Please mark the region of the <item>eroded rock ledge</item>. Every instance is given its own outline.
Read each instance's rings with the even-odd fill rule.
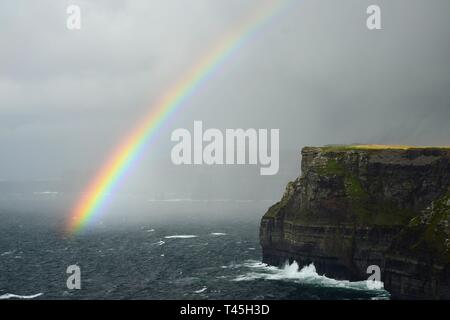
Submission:
[[[305,147],[302,151],[302,175],[288,184],[281,201],[270,207],[262,219],[260,229],[260,240],[263,252],[263,262],[278,265],[295,260],[302,266],[313,262],[319,272],[339,279],[360,280],[367,279],[367,266],[378,265],[381,269],[382,281],[393,298],[416,299],[450,299],[450,242],[449,238],[450,194],[450,148],[389,146],[330,146],[326,147]]]

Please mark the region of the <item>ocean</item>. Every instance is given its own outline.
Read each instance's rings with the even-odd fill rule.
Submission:
[[[261,250],[258,237],[260,219],[263,212],[248,212],[244,203],[234,203],[234,209],[242,208],[243,212],[229,217],[218,213],[217,205],[202,203],[202,211],[209,207],[212,214],[186,217],[175,213],[171,219],[123,219],[110,224],[102,221],[76,235],[68,235],[61,232],[61,219],[57,219],[54,214],[48,214],[33,210],[19,212],[11,208],[0,210],[0,299],[389,299],[389,295],[385,290],[368,289],[365,281],[358,282],[340,281],[317,274],[314,265],[299,266],[295,263],[278,268],[261,263]],[[81,289],[68,289],[66,283],[69,276],[66,272],[69,265],[78,265],[81,273]],[[165,214],[176,207],[171,204],[165,208]],[[188,206],[180,201],[178,208]]]

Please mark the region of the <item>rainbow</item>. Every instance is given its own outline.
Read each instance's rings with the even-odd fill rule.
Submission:
[[[160,97],[150,111],[113,152],[83,193],[70,215],[66,227],[67,233],[75,233],[81,230],[94,216],[98,215],[108,196],[142,152],[144,148],[164,123],[189,97],[193,95],[204,82],[235,52],[279,13],[284,12],[287,7],[294,0],[265,0],[263,5],[254,12],[240,25],[236,27],[224,37],[183,77]]]

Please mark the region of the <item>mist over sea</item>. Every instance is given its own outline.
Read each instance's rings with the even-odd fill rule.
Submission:
[[[338,281],[317,274],[313,265],[307,266],[287,265],[281,269],[261,264],[261,251],[258,237],[260,217],[271,203],[267,201],[200,200],[178,199],[152,200],[136,206],[133,210],[140,210],[140,215],[129,208],[127,212],[116,202],[110,212],[77,235],[70,236],[63,233],[61,228],[66,217],[61,204],[68,202],[64,195],[48,192],[2,196],[0,203],[0,299],[385,299],[390,296],[383,290],[368,290],[365,282]],[[69,290],[66,285],[68,266],[74,264],[81,268],[81,290]]]

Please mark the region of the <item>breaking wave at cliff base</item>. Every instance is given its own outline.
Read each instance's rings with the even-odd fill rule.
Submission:
[[[319,275],[313,263],[304,267],[300,268],[297,262],[294,261],[292,264],[287,263],[281,268],[268,265],[258,261],[249,260],[249,261],[242,265],[251,270],[247,273],[239,276],[234,279],[234,281],[251,281],[260,279],[265,280],[270,280],[289,281],[317,286],[369,291],[378,291],[387,295],[387,293],[383,288],[383,282],[367,281],[358,281],[338,280],[330,278],[325,275]]]

